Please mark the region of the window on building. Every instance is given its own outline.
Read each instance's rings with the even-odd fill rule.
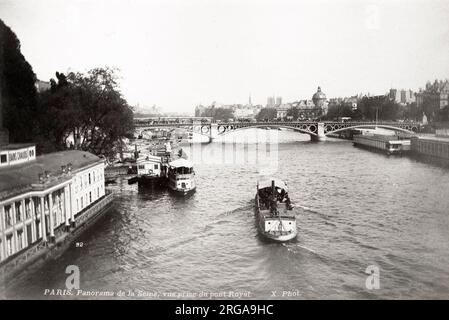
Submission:
[[[155,163],[154,168],[154,169],[158,169],[159,168],[157,163],[156,165]]]
[[[33,241],[32,234],[32,226],[30,223],[28,226],[27,224],[26,230],[27,234],[27,238],[28,242],[27,241],[27,246],[31,245]]]
[[[16,223],[22,221],[22,210],[21,206],[22,207],[20,202],[16,202],[15,205],[16,219]]]
[[[40,219],[36,219],[35,221],[36,233],[36,240],[41,238],[42,237],[41,230]]]
[[[12,242],[13,235],[11,234],[6,236],[6,255],[7,257],[12,255],[14,253],[13,246],[13,240]]]
[[[5,223],[7,228],[12,226],[12,209],[11,205],[7,205],[9,206],[5,206]]]
[[[17,237],[18,251],[23,249],[24,247],[23,239],[24,240],[23,234],[23,230],[21,229],[17,231]]]
[[[25,213],[26,219],[29,219],[31,216],[31,204],[29,199],[26,199],[25,202]]]
[[[88,176],[89,186],[91,183],[91,175],[89,172]]]
[[[6,163],[7,161],[7,155],[6,154],[2,154],[1,156],[0,154],[0,162],[2,163]]]
[[[92,201],[92,192],[89,192],[89,203],[93,202]]]

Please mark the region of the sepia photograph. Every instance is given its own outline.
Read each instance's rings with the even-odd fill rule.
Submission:
[[[449,300],[449,0],[441,0],[99,0],[0,0],[0,300],[169,300],[177,304],[169,311],[173,316],[274,315],[276,300]],[[207,307],[208,301],[230,301],[214,308]]]

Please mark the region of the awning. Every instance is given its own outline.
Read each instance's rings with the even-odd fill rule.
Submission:
[[[169,163],[169,167],[170,166],[178,168],[181,167],[192,168],[193,166],[193,164],[189,161],[185,159],[181,158],[176,160],[175,160]]]
[[[272,184],[273,179],[274,181],[275,187],[281,188],[285,190],[285,191],[289,191],[288,190],[286,183],[282,180],[273,178],[272,179],[268,179],[260,181],[258,181],[258,188],[261,189],[267,188],[271,188]]]

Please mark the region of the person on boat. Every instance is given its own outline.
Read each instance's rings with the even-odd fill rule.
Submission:
[[[290,210],[293,208],[291,204],[291,201],[288,195],[288,192],[285,191],[285,189],[282,189],[278,188],[278,200],[280,203],[284,203],[285,201],[288,210]]]

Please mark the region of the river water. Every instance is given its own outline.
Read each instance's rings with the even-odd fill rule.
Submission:
[[[44,295],[45,289],[64,289],[67,276],[65,270],[68,265],[79,266],[81,289],[87,292],[127,292],[123,298],[143,297],[152,299],[235,297],[267,299],[272,298],[308,299],[333,298],[339,299],[356,298],[368,299],[449,298],[449,170],[405,157],[392,157],[356,148],[348,141],[340,140],[312,143],[306,135],[284,131],[251,129],[245,132],[236,133],[234,138],[186,149],[195,163],[197,191],[189,197],[178,197],[167,191],[154,192],[139,189],[123,180],[109,187],[117,193],[115,207],[78,240],[83,246],[73,246],[58,259],[51,261],[17,285],[6,290],[6,298],[69,298]],[[257,180],[266,175],[276,176],[287,182],[291,199],[297,208],[298,237],[295,241],[284,244],[266,242],[258,236],[254,218],[253,203]],[[378,269],[379,288],[368,289],[366,269],[371,265]],[[263,135],[269,143],[253,143]]]

